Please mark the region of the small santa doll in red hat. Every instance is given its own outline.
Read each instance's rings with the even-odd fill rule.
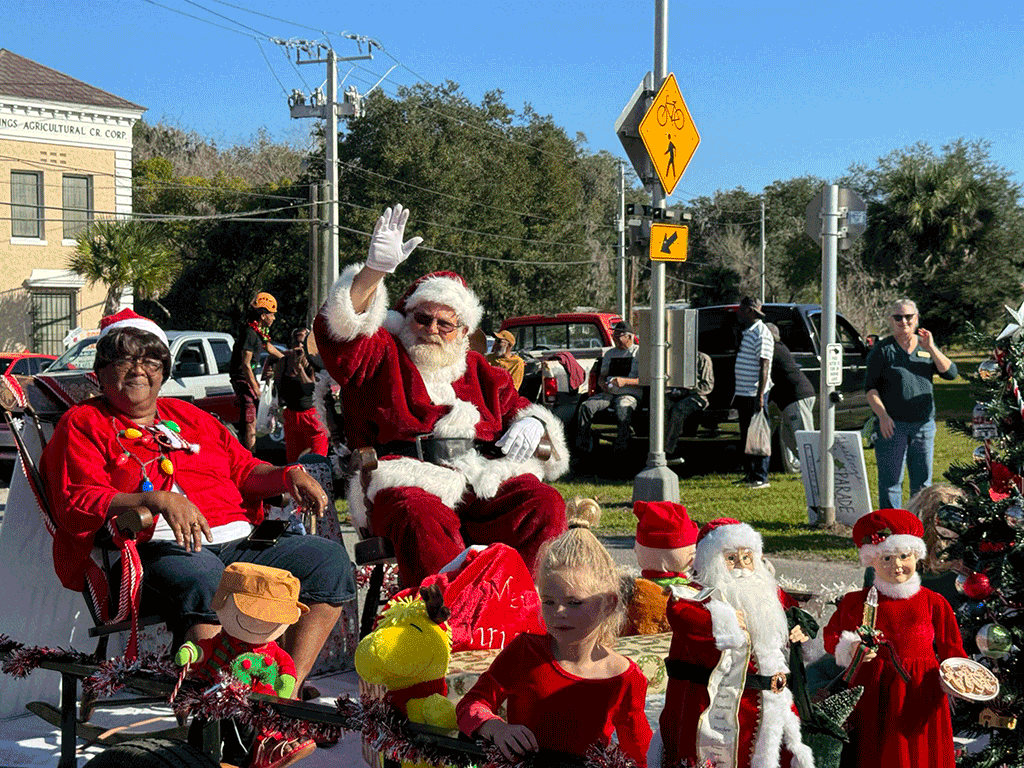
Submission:
[[[648,765],[702,764],[708,759],[718,767],[744,768],[814,767],[811,749],[803,743],[790,680],[789,644],[805,642],[814,628],[809,616],[796,608],[796,601],[780,590],[771,571],[764,565],[762,537],[749,525],[733,519],[719,517],[702,527],[697,538],[693,582],[682,590],[674,587],[667,614],[674,635],[665,667],[669,678],[664,709],[660,718],[660,740],[653,741]]]
[[[677,503],[662,501],[636,501],[632,510],[638,519],[634,549],[641,576],[635,580],[627,609],[627,619],[621,635],[626,636],[667,632],[671,630],[666,615],[668,595],[666,588],[689,583],[699,527],[688,516],[686,507]]]
[[[882,509],[859,518],[852,533],[863,565],[875,567],[874,587],[846,594],[824,632],[825,649],[834,654],[839,665],[850,668],[850,686],[864,686],[864,692],[849,720],[852,727],[850,747],[844,750],[842,766],[899,766],[903,768],[953,768],[955,763],[949,705],[939,683],[938,663],[945,658],[966,656],[954,612],[944,597],[922,586],[916,564],[926,556],[922,524],[916,516],[904,509]],[[877,600],[877,608],[865,612],[865,605]],[[859,648],[871,634],[864,650]]]

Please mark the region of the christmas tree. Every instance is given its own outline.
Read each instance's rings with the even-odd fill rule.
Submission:
[[[957,589],[966,599],[956,612],[966,651],[996,675],[1001,687],[995,699],[974,702],[957,700],[954,712],[954,730],[970,736],[989,736],[986,748],[962,755],[957,764],[966,768],[1000,768],[1004,766],[1024,766],[1024,561],[1024,357],[1024,303],[1019,310],[1009,310],[1014,321],[994,340],[975,335],[980,348],[992,349],[992,357],[982,362],[972,384],[977,403],[970,423],[962,426],[982,443],[974,452],[973,462],[951,466],[945,476],[967,494],[959,505],[939,508],[936,523],[957,536],[943,556],[958,563]]]

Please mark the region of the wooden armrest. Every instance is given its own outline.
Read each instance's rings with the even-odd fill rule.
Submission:
[[[122,534],[131,534],[133,537],[142,531],[151,527],[154,521],[153,516],[149,509],[144,507],[134,507],[123,512],[115,518],[115,525]]]

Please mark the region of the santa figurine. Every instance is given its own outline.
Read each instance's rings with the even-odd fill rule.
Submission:
[[[799,717],[795,708],[787,659],[791,643],[805,643],[814,626],[807,615],[795,608],[797,602],[780,590],[763,560],[762,537],[747,524],[721,517],[703,526],[698,534],[693,568],[695,581],[683,587],[673,587],[667,613],[673,636],[665,668],[669,676],[664,709],[660,717],[660,739],[653,742],[648,765],[702,764],[709,760],[718,768],[779,768],[783,766],[814,767],[811,749],[802,742]]]
[[[939,682],[939,662],[949,657],[966,657],[954,612],[945,598],[922,585],[916,564],[927,556],[922,524],[914,514],[904,509],[882,509],[861,517],[854,526],[853,535],[862,565],[875,567],[874,587],[846,594],[824,632],[825,649],[834,654],[839,665],[847,668],[848,683],[865,689],[851,717],[850,745],[843,752],[842,766],[899,766],[903,768],[953,768],[955,761],[950,709]]]
[[[686,507],[677,503],[662,501],[636,501],[632,510],[638,520],[634,550],[642,574],[630,586],[630,597],[627,607],[627,619],[621,634],[625,636],[662,633],[670,631],[666,613],[668,602],[668,586],[689,584],[698,527],[688,516]]]

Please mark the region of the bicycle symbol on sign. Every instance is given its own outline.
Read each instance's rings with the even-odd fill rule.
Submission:
[[[678,130],[684,129],[685,121],[685,117],[683,109],[677,105],[677,101],[666,99],[665,103],[659,105],[656,111],[656,117],[657,121],[660,126],[666,126],[670,119],[674,127]]]

